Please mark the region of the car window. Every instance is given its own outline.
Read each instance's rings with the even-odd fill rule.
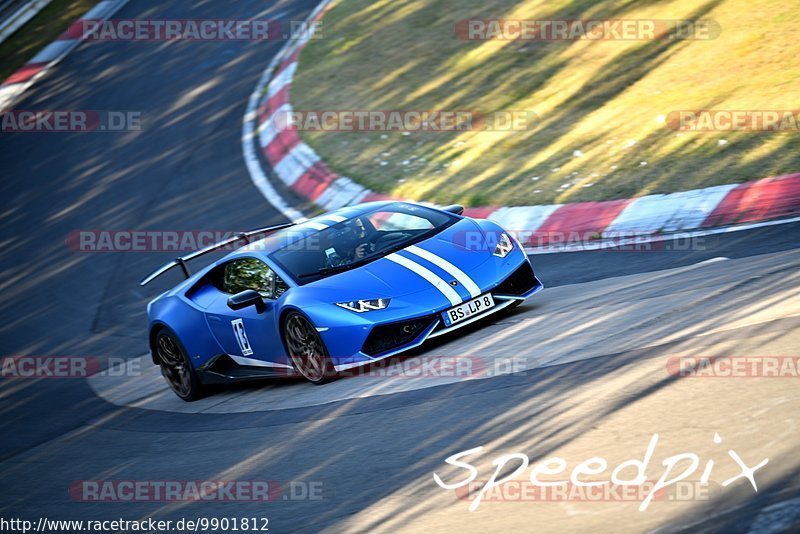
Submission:
[[[404,213],[379,212],[369,215],[369,221],[376,230],[381,231],[399,231],[422,230],[428,230],[434,227],[432,223],[429,219],[420,216]]]
[[[277,298],[285,292],[288,288],[287,284],[265,263],[255,258],[242,258],[228,263],[224,266],[221,289],[226,293],[234,294],[251,289],[257,291],[266,298]]]
[[[419,205],[397,202],[386,205],[381,205],[366,213],[332,224],[321,223],[318,231],[273,252],[270,259],[299,284],[303,285],[351,268],[367,264],[391,253],[434,236],[459,220],[453,215]],[[321,216],[319,220],[324,221],[326,216]]]

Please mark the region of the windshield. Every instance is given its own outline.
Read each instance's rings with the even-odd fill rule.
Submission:
[[[270,257],[300,284],[306,284],[325,277],[363,265],[437,234],[458,221],[455,216],[421,206],[402,203],[394,203],[338,223],[306,237],[273,253]]]

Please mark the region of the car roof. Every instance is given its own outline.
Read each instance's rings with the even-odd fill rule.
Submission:
[[[379,201],[360,204],[356,206],[341,208],[318,216],[288,228],[276,232],[262,239],[241,247],[218,262],[223,263],[240,256],[254,256],[265,257],[278,250],[320,231],[320,224],[332,225],[345,220],[357,217],[383,207],[399,203],[410,204],[406,202],[394,201]]]
[[[156,299],[177,293],[194,284],[202,277],[206,275],[212,270],[237,258],[248,257],[257,257],[284,275],[283,270],[272,261],[269,257],[272,253],[290,244],[301,240],[308,236],[320,231],[319,227],[314,224],[324,222],[332,225],[335,221],[329,219],[343,217],[339,222],[357,217],[384,207],[398,204],[413,205],[423,205],[411,202],[392,200],[370,202],[342,208],[323,214],[298,224],[276,232],[261,240],[245,245],[208,265],[195,273],[194,275],[179,283]]]

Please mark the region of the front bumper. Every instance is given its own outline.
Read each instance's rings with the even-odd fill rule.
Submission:
[[[527,258],[511,275],[483,293],[491,293],[496,302],[494,307],[447,328],[440,315],[451,307],[445,307],[432,314],[408,318],[401,321],[376,325],[371,330],[359,352],[351,357],[334,360],[334,368],[339,372],[383,360],[422,345],[428,339],[447,334],[507,308],[517,302],[524,301],[543,289],[543,285],[534,272]],[[374,334],[382,329],[386,329],[387,336],[395,336],[399,344],[387,343],[381,351],[381,343],[376,343]],[[391,328],[396,327],[401,330],[403,326],[416,322],[424,323],[418,328],[414,328],[407,339],[395,335]]]

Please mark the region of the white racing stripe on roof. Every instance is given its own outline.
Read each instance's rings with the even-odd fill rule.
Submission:
[[[330,227],[330,225],[324,223],[318,222],[307,222],[303,225],[319,231],[320,231],[324,230]]]
[[[447,282],[425,267],[419,264],[414,261],[399,255],[395,252],[385,258],[408,269],[420,276],[429,282],[445,296],[451,303],[454,306],[461,304],[462,300],[456,291],[452,289]]]
[[[470,294],[473,298],[481,295],[481,290],[469,276],[460,269],[445,259],[429,251],[415,245],[405,248],[405,250],[430,262],[442,269],[455,278]]]
[[[348,220],[346,217],[339,215],[326,215],[321,217],[321,219],[334,221],[338,223]]]

